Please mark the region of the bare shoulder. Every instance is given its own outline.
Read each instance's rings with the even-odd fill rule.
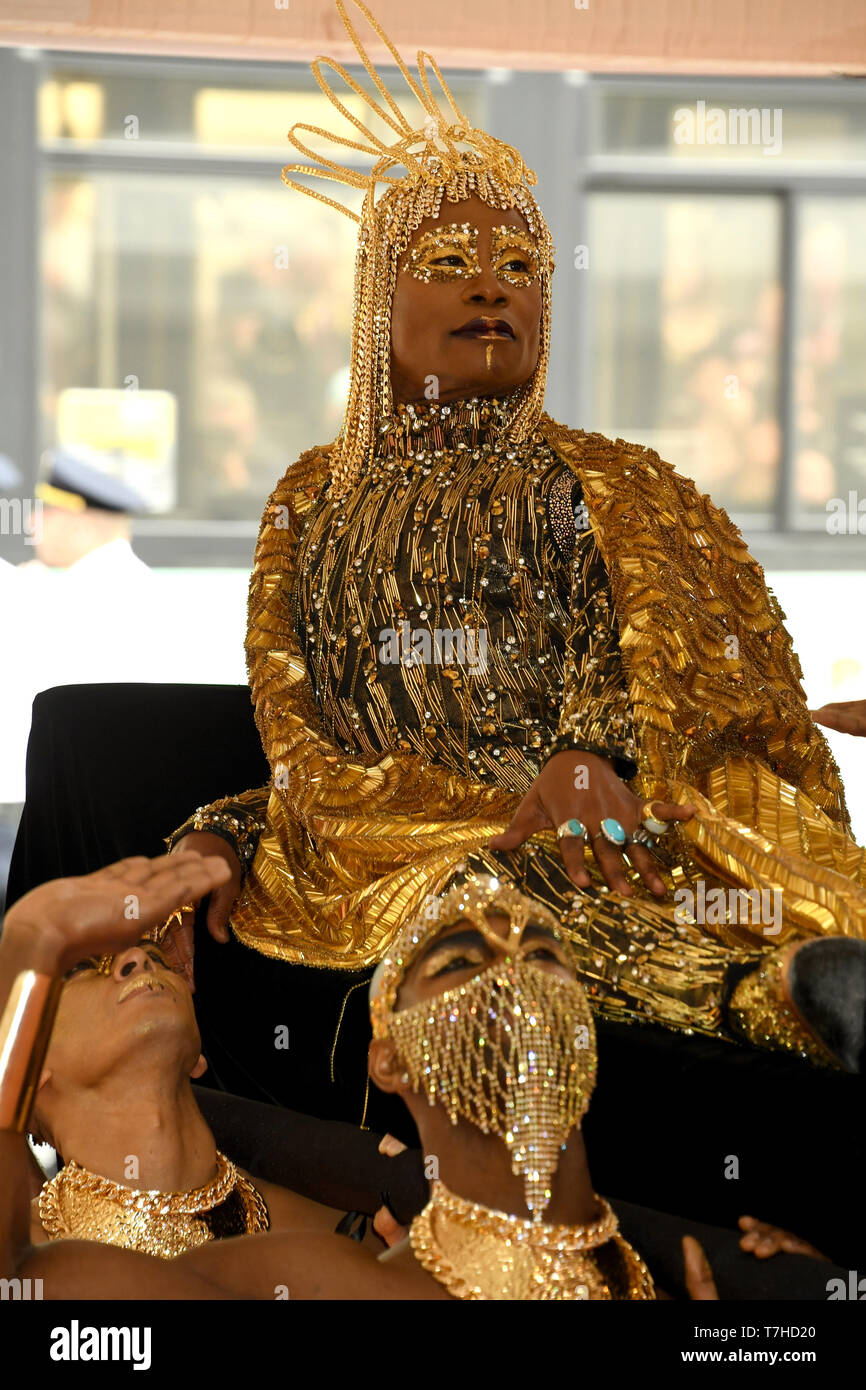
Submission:
[[[333,1233],[343,1213],[295,1193],[284,1187],[255,1178],[247,1173],[242,1173],[261,1195],[268,1209],[270,1231],[288,1230]]]
[[[411,1255],[380,1262],[374,1252],[342,1236],[315,1232],[282,1230],[208,1244],[186,1254],[178,1262],[228,1293],[259,1299],[289,1299],[293,1301],[424,1301],[450,1297],[443,1288],[420,1268]]]

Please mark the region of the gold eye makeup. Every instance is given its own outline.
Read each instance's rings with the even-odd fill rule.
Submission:
[[[536,245],[533,239],[518,228],[506,224],[492,228],[491,239],[491,259],[498,278],[518,287],[526,286],[538,279],[538,258]]]
[[[102,954],[104,955],[87,957],[76,963],[64,976],[65,981],[88,972],[93,972],[109,977],[113,972],[116,954]],[[170,963],[161,948],[147,937],[138,944],[150,958],[167,969],[171,969]]]
[[[84,973],[88,971],[98,971],[100,966],[100,957],[94,956],[85,958],[78,962],[66,972],[63,978],[67,981],[76,976]]]
[[[541,965],[554,965],[566,972],[573,979],[576,973],[574,965],[564,945],[553,940],[544,941],[536,939],[522,944],[518,950],[517,955],[530,963],[535,963]]]
[[[435,228],[422,235],[410,249],[400,268],[425,283],[432,281],[446,282],[461,278],[472,278],[480,273],[477,251],[478,229],[467,223],[461,224],[454,223]]]
[[[491,953],[478,932],[473,930],[459,932],[444,939],[427,953],[420,965],[419,978],[423,980],[431,979],[455,970],[475,967],[489,963]]]

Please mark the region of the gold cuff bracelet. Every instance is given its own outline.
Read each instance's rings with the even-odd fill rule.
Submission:
[[[13,983],[0,1023],[0,1130],[24,1133],[28,1123],[64,980],[28,969],[19,973]]]

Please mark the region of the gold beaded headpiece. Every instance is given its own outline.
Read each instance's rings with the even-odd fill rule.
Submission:
[[[543,903],[522,892],[505,878],[494,877],[487,873],[475,873],[471,866],[469,875],[458,883],[453,883],[440,894],[430,894],[416,914],[405,924],[393,940],[387,955],[379,963],[370,984],[370,1014],[375,1039],[389,1037],[392,1017],[400,987],[413,960],[443,928],[452,926],[464,917],[485,933],[489,930],[488,915],[499,912],[510,921],[509,937],[518,942],[526,924],[531,921],[549,929],[570,952],[570,943],[555,916]]]
[[[388,49],[421,109],[421,121],[414,129],[384,85],[348,17],[344,0],[336,0],[337,11],[384,104],[375,101],[339,62],[320,55],[310,66],[318,85],[339,112],[365,138],[361,142],[306,123],[296,123],[287,134],[290,142],[310,163],[288,163],[281,172],[284,183],[339,210],[359,223],[356,263],[349,395],[342,425],[334,445],[332,472],[334,495],[341,495],[360,478],[374,450],[379,421],[394,410],[390,379],[391,315],[398,260],[424,217],[438,217],[443,198],[454,204],[474,195],[493,207],[518,209],[537,245],[542,304],[538,363],[531,377],[514,392],[503,438],[516,444],[525,441],[537,426],[545,395],[550,336],[551,282],[554,249],[547,224],[529,188],[538,181],[515,148],[474,127],[458,107],[434,59],[422,49],[417,54],[417,82],[377,20],[360,0],[351,0]],[[395,142],[387,145],[341,102],[321,71],[327,65],[396,134]],[[292,172],[317,177],[365,190],[360,215],[331,198],[287,176]],[[313,150],[296,135],[299,131],[318,136],[334,145],[372,157],[374,164],[368,172],[345,166]],[[433,96],[427,65],[437,79],[448,106],[444,111]],[[377,185],[387,185],[377,202]]]
[[[489,930],[487,916],[500,911],[510,919],[510,939],[518,941],[528,921],[548,928],[568,947],[567,941],[555,916],[540,902],[519,891],[513,884],[490,875],[479,873],[447,888],[441,895],[429,895],[416,916],[403,926],[373,976],[369,992],[373,1037],[384,1038],[390,1036],[390,1024],[400,986],[413,961],[428,943],[445,928],[465,918],[485,932]]]

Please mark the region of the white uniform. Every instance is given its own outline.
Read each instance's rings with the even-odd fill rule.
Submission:
[[[66,570],[54,570],[35,560],[16,568],[7,565],[0,574],[2,609],[2,638],[7,651],[17,653],[16,659],[6,662],[6,675],[0,687],[0,801],[23,801],[25,756],[32,700],[38,691],[66,684],[165,680],[157,586],[153,572],[136,556],[127,540],[119,537],[94,550]]]

